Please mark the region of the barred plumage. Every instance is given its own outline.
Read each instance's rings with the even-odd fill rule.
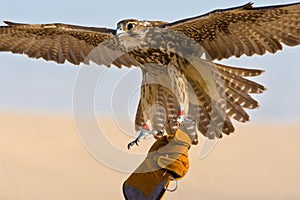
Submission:
[[[195,119],[196,124],[189,126],[190,134],[194,136],[197,128],[203,135],[211,138],[222,137],[222,133],[229,134],[235,131],[230,118],[246,123],[250,118],[245,109],[254,109],[259,106],[258,102],[252,98],[249,94],[259,94],[266,90],[265,86],[244,78],[260,76],[264,70],[238,68],[210,62],[215,59],[219,60],[233,56],[239,57],[243,55],[251,56],[255,54],[262,55],[267,52],[274,53],[282,49],[282,45],[295,46],[300,44],[300,3],[254,8],[251,2],[239,7],[222,10],[216,10],[207,14],[171,23],[159,21],[139,21],[134,19],[124,20],[118,23],[117,30],[103,28],[87,27],[56,23],[52,24],[20,24],[5,21],[6,26],[0,26],[0,51],[10,51],[14,53],[25,54],[32,58],[39,58],[60,63],[67,61],[76,65],[92,61],[100,65],[126,67],[137,66],[141,67],[143,72],[143,84],[141,88],[141,96],[136,115],[136,129],[140,130],[143,123],[150,120],[153,129],[166,129],[168,133],[174,131],[166,122],[171,118],[176,117],[178,106],[184,105],[187,110],[187,115]],[[204,50],[209,61],[200,59]],[[180,44],[176,43],[174,36],[183,38]],[[223,101],[219,101],[215,96],[223,93]],[[215,91],[211,93],[211,84],[215,85]],[[207,79],[206,75],[211,76],[213,81]],[[194,67],[193,62],[199,65]]]

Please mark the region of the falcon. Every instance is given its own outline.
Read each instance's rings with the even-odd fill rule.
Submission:
[[[49,24],[22,24],[5,21],[5,25],[0,27],[0,51],[9,51],[13,53],[24,54],[31,58],[40,58],[62,64],[68,61],[75,65],[92,62],[109,67],[113,65],[120,68],[133,66],[140,67],[143,75],[140,98],[137,110],[135,124],[136,130],[140,133],[136,140],[128,144],[128,148],[138,143],[139,140],[149,134],[159,136],[165,132],[171,134],[179,127],[184,126],[195,145],[198,141],[197,136],[198,131],[210,139],[221,138],[224,134],[228,135],[235,131],[232,121],[247,122],[250,118],[245,109],[254,109],[259,106],[258,102],[252,98],[250,94],[259,94],[266,90],[264,86],[246,78],[262,75],[263,70],[226,66],[214,61],[235,57],[258,55],[263,55],[268,52],[273,54],[282,49],[282,45],[295,46],[300,44],[300,3],[262,7],[253,7],[252,2],[242,6],[226,9],[216,10],[206,14],[170,23],[161,21],[152,21],[129,19],[120,21],[115,29],[87,27],[57,23]]]

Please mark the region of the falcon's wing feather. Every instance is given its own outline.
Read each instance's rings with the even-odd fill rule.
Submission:
[[[73,64],[78,65],[84,62],[89,53],[97,47],[101,43],[107,40],[111,39],[113,40],[115,36],[115,30],[104,28],[88,27],[65,24],[58,23],[50,24],[23,24],[4,21],[8,26],[0,26],[0,51],[10,51],[14,53],[25,54],[33,58],[42,58],[48,61],[50,60],[59,63],[64,63],[66,60]],[[124,55],[112,63],[119,67],[123,65],[130,67],[133,63]],[[103,64],[107,65],[112,64],[107,56],[109,52],[94,60],[98,64]]]
[[[239,122],[246,122],[250,120],[250,118],[245,109],[254,109],[260,106],[258,102],[251,97],[251,93],[256,94],[264,92],[267,88],[257,83],[246,79],[247,76],[258,76],[264,72],[262,70],[239,68],[217,64],[198,58],[193,58],[193,63],[186,62],[184,67],[182,68],[191,88],[189,93],[191,102],[188,114],[197,121],[198,129],[203,135],[209,138],[222,137],[223,133],[228,135],[234,131],[234,129],[231,118]],[[210,94],[213,93],[220,93],[217,96]],[[210,80],[213,80],[214,83],[210,86]],[[215,84],[216,88],[213,87]]]
[[[251,2],[243,6],[222,10],[216,10],[207,14],[179,21],[165,25],[163,26],[172,30],[181,32],[200,43],[212,59],[217,59],[219,60],[233,56],[239,57],[245,54],[249,56],[256,54],[262,55],[266,53],[266,51],[273,53],[282,49],[281,43],[290,46],[300,45],[300,3],[297,3],[285,5],[264,7],[253,7]]]

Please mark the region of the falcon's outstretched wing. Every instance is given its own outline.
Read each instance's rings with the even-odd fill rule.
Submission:
[[[286,5],[263,7],[253,7],[251,2],[243,6],[222,10],[216,10],[207,14],[163,25],[165,27],[172,30],[181,32],[198,42],[207,52],[212,59],[217,59],[219,60],[233,56],[239,57],[245,54],[249,56],[256,54],[262,55],[266,53],[266,51],[273,53],[282,49],[281,43],[290,46],[300,45],[300,3]]]
[[[72,25],[58,23],[52,24],[22,24],[9,22],[5,21],[8,26],[0,26],[0,51],[10,51],[14,53],[25,54],[32,58],[42,58],[48,61],[54,61],[58,63],[64,63],[66,60],[73,64],[78,65],[83,62],[92,50],[93,50],[101,43],[115,37],[115,30],[111,29],[103,28],[87,27]],[[130,62],[130,58],[126,60],[125,55],[112,63],[119,67],[122,65],[129,67],[134,63]],[[100,52],[104,54],[99,57],[97,64],[106,64],[111,62],[106,62],[106,55],[112,52]]]

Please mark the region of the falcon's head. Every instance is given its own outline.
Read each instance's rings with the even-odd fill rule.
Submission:
[[[123,20],[118,23],[117,25],[117,29],[116,31],[117,35],[124,33],[129,32],[129,31],[134,33],[134,32],[142,30],[146,28],[158,26],[165,24],[167,24],[166,22],[156,21],[147,21],[145,20],[141,21],[133,19],[126,19],[128,20]]]

